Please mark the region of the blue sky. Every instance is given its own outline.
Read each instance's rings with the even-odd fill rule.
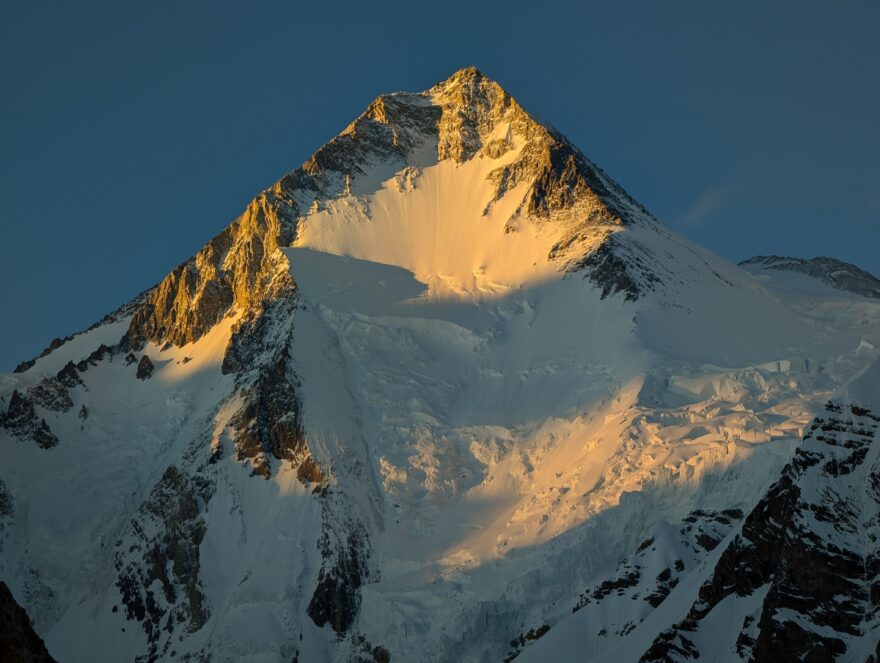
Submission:
[[[837,256],[880,274],[880,84],[880,2],[444,2],[436,3],[152,2],[32,2],[0,3],[0,220],[0,278],[7,311],[0,329],[0,371],[42,350],[51,338],[80,330],[159,279],[241,212],[253,195],[302,162],[384,91],[425,89],[464,65],[476,65],[537,115],[560,130],[664,222],[732,261],[763,253]]]

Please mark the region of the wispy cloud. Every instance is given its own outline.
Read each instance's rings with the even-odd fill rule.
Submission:
[[[696,226],[712,219],[713,214],[723,208],[727,202],[731,200],[735,193],[735,187],[730,184],[725,184],[702,192],[689,210],[681,217],[681,223],[685,226]]]

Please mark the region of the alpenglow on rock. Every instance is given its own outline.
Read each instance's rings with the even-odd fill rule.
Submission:
[[[522,219],[535,217],[553,222],[562,229],[550,255],[564,268],[578,268],[592,257],[592,249],[622,225],[650,217],[642,207],[560,135],[535,121],[502,89],[474,68],[467,68],[423,94],[387,94],[376,99],[363,114],[301,166],[256,198],[242,216],[208,243],[198,254],[168,275],[135,313],[124,341],[129,347],[140,348],[146,340],[182,344],[199,339],[226,315],[236,310],[247,320],[258,315],[267,303],[292,289],[286,265],[278,249],[294,242],[300,221],[320,199],[336,199],[350,193],[376,164],[421,162],[425,157],[460,164],[477,159],[497,162],[485,173],[489,195],[483,214],[513,189],[520,189],[504,228],[512,231]],[[608,294],[624,289],[633,299],[640,293],[635,276],[610,252],[595,261],[598,281]]]
[[[879,300],[823,286],[820,275],[744,270],[681,237],[657,220],[558,132],[536,120],[496,83],[469,67],[423,92],[384,94],[303,164],[258,195],[241,215],[160,282],[83,332],[53,341],[44,353],[0,378],[0,574],[58,660],[487,661],[571,653],[595,661],[710,652],[719,607],[736,606],[741,644],[724,650],[745,660],[762,652],[828,652],[844,661],[865,653],[875,617],[856,563],[842,565],[856,619],[826,620],[833,597],[824,587],[814,591],[815,611],[795,604],[799,576],[777,570],[797,555],[800,568],[826,563],[832,544],[856,557],[877,552],[874,540],[859,544],[847,528],[875,517],[864,490],[843,525],[816,533],[822,545],[785,547],[785,557],[763,560],[795,522],[780,513],[762,541],[751,535],[763,504],[796,468],[795,449],[832,394],[876,359],[880,342]],[[742,555],[754,553],[763,570],[742,596],[717,591],[697,606],[697,596],[713,568],[740,568]],[[849,473],[842,450],[823,494],[843,496],[869,465]],[[699,637],[680,624],[694,607]],[[831,510],[822,498],[802,503]]]

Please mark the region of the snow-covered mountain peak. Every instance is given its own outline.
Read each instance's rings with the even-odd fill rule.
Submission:
[[[627,227],[640,224],[659,233],[659,223],[561,135],[536,121],[500,86],[470,67],[424,92],[386,94],[377,98],[359,117],[297,169],[258,196],[239,217],[192,258],[172,272],[151,293],[135,315],[124,344],[137,349],[147,340],[178,345],[197,340],[228,314],[249,320],[258,317],[267,303],[293,290],[281,249],[293,245],[412,269],[433,294],[444,296],[457,292],[495,291],[545,279],[549,274],[582,270],[607,295],[622,291],[633,300],[660,281],[644,260],[619,258],[644,250],[609,243],[612,236]]]
[[[835,388],[876,357],[880,341],[880,305],[827,288],[821,299],[800,300],[680,237],[652,217],[562,136],[531,117],[501,87],[470,67],[424,92],[384,94],[303,164],[257,196],[243,214],[161,282],[84,332],[59,341],[15,374],[0,376],[0,573],[60,659],[84,659],[99,643],[105,660],[373,660],[486,661],[514,654],[561,619],[597,579],[647,536],[654,539],[621,574],[593,588],[578,615],[597,615],[613,602],[607,633],[595,632],[590,651],[597,652],[621,637],[700,566],[777,476],[811,419]]]

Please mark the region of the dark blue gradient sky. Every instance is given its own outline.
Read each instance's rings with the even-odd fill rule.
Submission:
[[[423,89],[472,63],[496,80],[531,111],[560,130],[663,221],[732,261],[760,253],[835,256],[880,273],[880,84],[880,2],[473,2],[151,2],[153,3],[7,1],[0,3],[0,275],[5,303],[0,335],[0,370],[37,353],[52,338],[83,328],[159,279],[241,212],[254,194],[296,166],[341,129],[380,92]]]

